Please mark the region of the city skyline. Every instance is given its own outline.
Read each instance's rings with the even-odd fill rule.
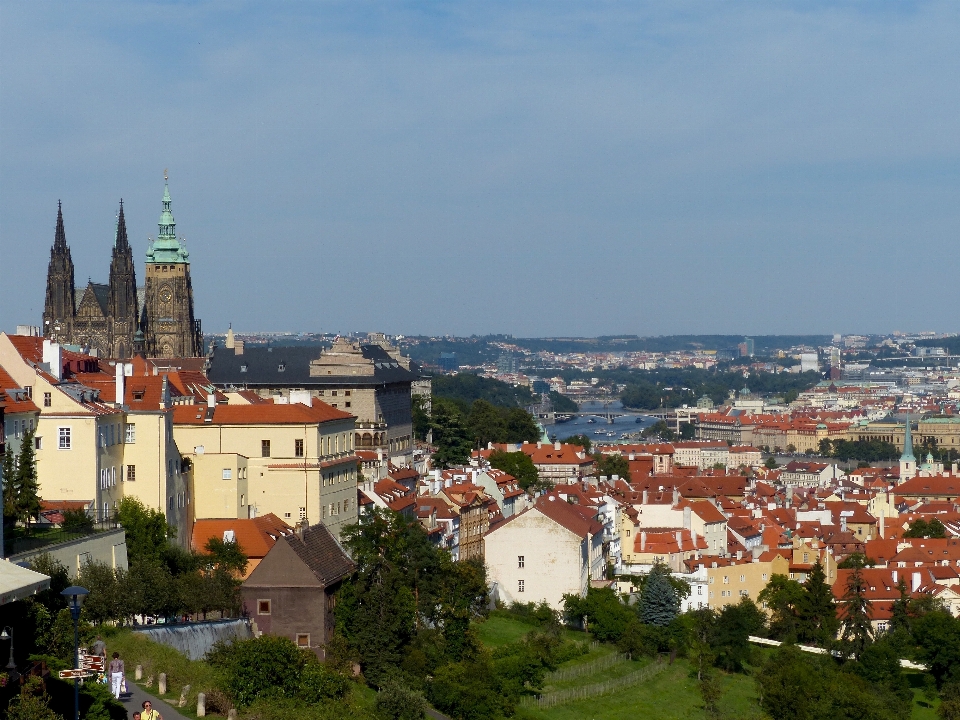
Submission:
[[[700,4],[577,7],[540,4],[387,5],[183,6],[177,4],[28,6],[0,3],[0,58],[3,68],[0,119],[0,254],[8,271],[0,291],[0,329],[41,322],[44,282],[60,199],[79,286],[105,276],[121,196],[140,282],[148,236],[156,237],[164,168],[168,168],[178,227],[191,252],[198,312],[208,333],[233,328],[314,332],[360,329],[423,335],[507,333],[522,337],[695,333],[756,334],[885,333],[923,329],[956,332],[960,173],[958,93],[950,80],[960,64],[952,49],[960,10],[947,4],[875,6]]]

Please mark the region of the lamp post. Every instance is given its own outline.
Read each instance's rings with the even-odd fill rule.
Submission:
[[[10,645],[9,658],[6,668],[9,676],[11,680],[16,680],[18,675],[14,658],[14,651],[12,635],[13,627],[7,626],[0,631],[0,640],[9,641]]]
[[[75,660],[74,667],[79,669],[79,644],[78,627],[81,609],[86,596],[89,592],[87,589],[79,586],[70,586],[61,593],[67,600],[69,609],[74,623],[75,637]],[[74,720],[79,720],[79,678],[74,678],[75,692],[75,707]]]

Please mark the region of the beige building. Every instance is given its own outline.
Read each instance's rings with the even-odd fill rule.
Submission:
[[[422,377],[418,369],[380,334],[370,336],[365,344],[339,337],[330,349],[319,350],[314,347],[279,347],[247,346],[228,335],[226,347],[216,348],[210,357],[209,378],[218,387],[229,391],[252,390],[261,396],[283,402],[303,402],[305,398],[314,398],[356,416],[354,446],[358,449],[373,451],[384,450],[395,465],[411,465],[413,449],[411,397],[413,383]]]
[[[485,536],[485,558],[491,584],[495,584],[498,599],[506,603],[546,601],[554,609],[562,609],[564,594],[585,595],[590,581],[604,578],[603,527],[590,513],[590,508],[570,504],[552,496],[542,496],[536,505],[517,514],[499,524]]]
[[[174,411],[174,434],[189,464],[193,494],[197,499],[196,517],[239,517],[253,517],[272,513],[292,525],[305,520],[311,525],[322,523],[336,535],[357,517],[357,457],[354,452],[354,416],[308,397],[310,403],[234,405],[220,404],[176,407]]]
[[[707,574],[708,600],[710,609],[719,609],[726,605],[738,603],[741,597],[748,597],[756,603],[760,594],[774,574],[788,575],[790,571],[790,564],[787,559],[773,551],[767,551],[760,555],[758,559],[739,562],[712,561],[704,563]]]
[[[40,494],[46,500],[95,501],[97,520],[110,520],[122,497],[137,497],[145,506],[165,512],[168,523],[176,529],[179,543],[188,544],[192,518],[189,493],[181,470],[180,455],[173,437],[171,388],[165,376],[145,374],[143,363],[104,365],[112,371],[110,375],[101,368],[107,361],[68,351],[42,338],[0,334],[0,364],[40,409],[35,442]]]

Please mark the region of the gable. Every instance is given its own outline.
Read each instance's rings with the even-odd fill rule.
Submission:
[[[89,283],[85,289],[77,306],[77,315],[90,318],[105,318],[107,314],[108,289],[106,285],[97,285],[93,283]]]
[[[316,587],[320,588],[325,587],[287,542],[277,542],[264,557],[243,584],[243,587]]]

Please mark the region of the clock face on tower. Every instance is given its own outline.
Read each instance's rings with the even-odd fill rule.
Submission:
[[[162,303],[169,303],[172,298],[172,293],[171,288],[167,285],[163,285],[160,289],[159,294],[159,298]]]

